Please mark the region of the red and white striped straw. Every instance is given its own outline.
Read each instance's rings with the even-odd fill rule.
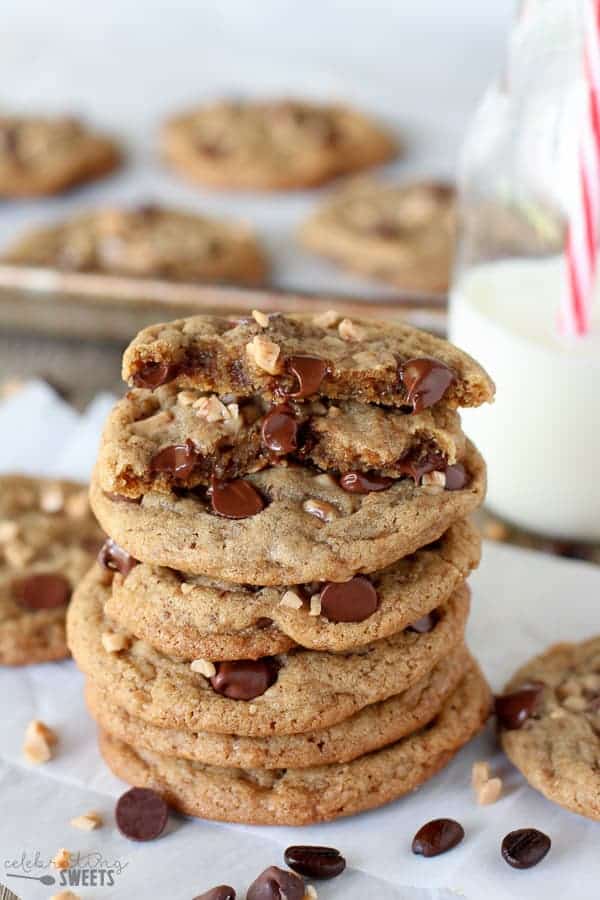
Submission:
[[[585,83],[585,106],[580,137],[577,186],[567,225],[565,245],[565,267],[566,277],[559,310],[559,329],[566,336],[583,336],[589,332],[596,274],[600,220],[600,0],[583,0],[584,19],[583,68]]]

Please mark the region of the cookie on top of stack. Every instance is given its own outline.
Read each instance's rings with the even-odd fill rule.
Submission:
[[[110,539],[75,595],[69,614],[69,647],[87,678],[86,701],[100,728],[100,749],[113,771],[134,785],[154,788],[182,812],[213,819],[268,824],[307,824],[357,812],[397,798],[431,777],[480,729],[490,710],[490,690],[464,643],[470,596],[464,580],[479,561],[480,539],[467,517],[481,504],[485,490],[485,462],[461,431],[457,408],[493,400],[494,385],[476,362],[449,344],[406,325],[344,319],[336,314],[269,316],[257,312],[241,320],[202,316],[144,329],[124,354],[124,377],[132,387],[107,421],[91,489],[92,506]]]

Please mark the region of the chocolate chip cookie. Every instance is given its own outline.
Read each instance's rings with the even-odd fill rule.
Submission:
[[[101,731],[100,751],[115,774],[135,785],[153,788],[163,795],[172,806],[187,814],[218,820],[259,824],[303,825],[349,815],[387,803],[413,790],[446,765],[459,749],[479,731],[488,716],[490,705],[489,688],[477,667],[473,667],[433,721],[423,729],[383,749],[362,756],[349,763],[298,769],[233,769],[174,758],[127,744]]]
[[[146,564],[139,564],[111,542],[102,555],[105,567],[115,573],[105,605],[105,614],[118,626],[170,656],[182,659],[254,659],[286,652],[296,645],[315,650],[344,652],[390,636],[412,625],[423,632],[434,627],[437,607],[442,606],[480,560],[480,540],[477,530],[465,519],[449,528],[439,541],[369,576],[356,576],[344,583],[323,582],[279,587],[255,587],[212,580]]]
[[[0,665],[22,665],[60,659],[68,656],[65,633],[65,615],[72,591],[89,567],[103,540],[103,536],[89,509],[86,487],[68,482],[9,475],[0,477]]]
[[[182,282],[211,282],[258,283],[264,280],[267,269],[266,260],[252,232],[243,226],[177,210],[150,205],[129,209],[105,209],[76,216],[67,221],[28,232],[13,245],[4,256],[4,261],[12,264],[58,268],[62,270],[96,272],[154,278]]]
[[[161,728],[129,714],[115,703],[110,691],[103,690],[89,681],[86,686],[86,701],[92,715],[102,730],[131,745],[162,754],[226,768],[301,768],[347,762],[388,745],[423,727],[434,718],[472,665],[472,661],[464,645],[452,651],[418,682],[406,691],[381,702],[368,706],[349,718],[331,727],[296,735],[274,735],[267,737],[249,737]]]
[[[173,382],[179,387],[249,398],[256,394],[277,402],[322,397],[399,407],[417,413],[438,403],[450,408],[476,406],[494,399],[494,383],[474,359],[447,342],[405,324],[343,318],[333,311],[319,314],[256,314],[240,321],[213,316],[198,316],[143,328],[127,349],[123,359],[123,379],[133,386],[151,389]]]
[[[166,161],[188,179],[211,187],[258,190],[281,190],[310,187],[330,180],[342,174],[367,168],[390,159],[397,151],[396,142],[388,132],[368,117],[346,106],[286,99],[263,101],[223,101],[195,108],[173,117],[162,129],[161,150]]]
[[[376,473],[390,478],[409,477],[418,483],[433,471],[443,472],[463,459],[466,444],[457,412],[439,405],[411,415],[398,408],[386,408],[373,404],[323,399],[271,404],[260,397],[223,396],[185,389],[169,383],[153,391],[133,388],[114,408],[105,426],[98,461],[99,478],[105,490],[136,499],[149,490],[165,491],[209,485],[213,477],[229,481],[273,465],[304,462],[325,471]]]
[[[600,637],[578,644],[556,644],[518,670],[496,703],[503,749],[533,787],[558,804],[591,819],[600,820]]]
[[[121,158],[120,150],[112,139],[89,130],[85,124],[76,118],[56,116],[1,115],[0,120],[0,196],[10,198],[48,195],[58,193],[77,184],[95,179],[112,171],[119,165]]]
[[[255,660],[225,661],[214,665],[203,659],[186,663],[166,657],[147,644],[122,633],[103,613],[109,590],[101,566],[94,566],[76,591],[68,613],[68,643],[77,663],[93,684],[111,692],[115,703],[132,715],[159,727],[254,736],[290,734],[328,727],[368,706],[408,689],[436,665],[454,647],[461,645],[470,602],[467,588],[461,585],[441,609],[433,629],[421,633],[411,628],[347,654],[317,653],[305,650]]]
[[[360,180],[347,185],[334,195],[307,221],[301,232],[301,239],[306,246],[346,267],[391,283],[408,292],[443,293],[448,289],[454,245],[455,225],[455,204],[454,191],[448,184],[432,181],[395,185]]]
[[[210,489],[165,493],[150,490],[138,501],[114,495],[101,479],[102,472],[96,469],[91,486],[91,504],[101,524],[122,548],[138,560],[233,582],[264,585],[299,584],[315,581],[343,581],[357,574],[376,571],[438,539],[452,523],[469,515],[481,504],[485,491],[485,464],[474,447],[468,441],[464,464],[456,473],[460,481],[418,485],[411,478],[381,481],[378,476],[365,479],[355,472],[349,483],[300,465],[274,466],[235,481],[213,481]]]

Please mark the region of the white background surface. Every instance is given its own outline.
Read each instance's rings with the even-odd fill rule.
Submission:
[[[256,225],[274,260],[274,281],[286,287],[386,294],[391,289],[343,273],[300,249],[293,238],[297,228],[325,193],[317,191],[261,197],[213,193],[187,185],[159,164],[155,155],[156,132],[161,121],[176,109],[219,94],[286,92],[352,101],[380,115],[406,142],[406,158],[387,168],[387,175],[404,178],[419,174],[451,176],[464,128],[483,89],[500,68],[513,0],[458,0],[448,3],[437,0],[278,0],[213,0],[171,4],[136,0],[109,0],[96,4],[75,0],[3,0],[0,24],[0,107],[78,112],[124,139],[129,155],[129,166],[111,179],[82,188],[65,199],[3,205],[0,211],[0,250],[26,225],[62,217],[69,211],[99,202],[162,200],[187,207],[240,217]]]
[[[139,846],[122,838],[114,826],[114,803],[124,786],[108,773],[96,749],[94,729],[82,703],[82,679],[72,662],[0,671],[0,882],[11,885],[26,900],[49,897],[53,891],[37,883],[6,878],[6,872],[20,869],[5,864],[25,856],[47,862],[61,847],[120,863],[125,867],[114,888],[80,889],[83,900],[127,900],[142,896],[157,900],[188,900],[217,883],[232,883],[242,900],[246,886],[269,864],[282,864],[283,849],[294,842],[333,845],[345,852],[350,869],[342,878],[319,886],[319,900],[450,900],[459,896],[474,900],[597,900],[599,878],[598,825],[558,808],[533,791],[494,749],[492,729],[465,748],[448,768],[413,795],[377,811],[327,825],[307,828],[249,828],[173,818],[168,833],[157,842]],[[473,610],[468,639],[495,689],[499,689],[517,666],[555,640],[583,639],[598,629],[599,568],[488,544],[480,570],[473,576]],[[84,417],[78,417],[40,383],[0,406],[0,434],[12,437],[0,443],[0,471],[12,470],[17,462],[22,470],[86,478],[93,464],[100,426],[111,400],[101,396]],[[537,868],[527,871],[511,870],[500,857],[500,840],[509,830],[533,825],[548,833],[554,843],[550,854]],[[428,861],[410,854],[410,843],[418,826],[441,815],[458,819],[466,830],[464,843],[447,855]],[[56,729],[61,739],[56,758],[43,767],[29,768],[20,755],[26,724],[36,716]],[[502,800],[490,807],[477,807],[470,790],[470,772],[473,761],[487,758],[506,784]],[[101,810],[107,826],[89,835],[70,828],[69,819],[91,809]],[[48,867],[33,872],[48,874]]]

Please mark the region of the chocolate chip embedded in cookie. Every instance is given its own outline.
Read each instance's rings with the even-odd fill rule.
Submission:
[[[100,735],[101,752],[111,769],[120,777],[132,783],[152,788],[167,795],[174,807],[187,814],[220,820],[259,824],[303,825],[348,815],[384,804],[413,790],[445,766],[458,750],[479,731],[487,718],[490,706],[489,690],[481,673],[474,666],[447,701],[438,716],[427,727],[380,750],[361,756],[349,763],[306,768],[277,770],[253,769],[228,769],[175,758],[120,741],[104,732]]]
[[[472,660],[463,645],[459,646],[442,659],[433,669],[406,691],[375,704],[369,705],[352,716],[333,726],[300,734],[253,737],[189,731],[153,725],[127,712],[115,702],[110,689],[100,688],[89,680],[86,685],[86,701],[91,714],[102,729],[127,743],[162,754],[227,768],[243,767],[272,769],[308,767],[347,762],[388,745],[418,730],[434,719],[472,665]]]
[[[600,637],[578,644],[557,644],[523,666],[507,685],[505,694],[496,701],[502,747],[511,760],[521,771],[530,784],[556,803],[589,818],[600,820]]]
[[[101,524],[128,553],[141,560],[191,573],[244,584],[271,585],[298,585],[311,582],[344,581],[358,574],[373,572],[439,538],[452,523],[467,516],[479,506],[485,493],[485,466],[475,448],[468,443],[464,463],[469,479],[464,489],[448,491],[438,484],[416,485],[411,478],[396,480],[384,490],[352,494],[333,479],[304,466],[270,467],[244,478],[244,495],[233,500],[232,490],[218,494],[217,509],[204,492],[146,492],[139,503],[124,503],[111,498],[110,484],[102,483],[103,470],[97,469],[92,482],[91,502]],[[244,513],[245,518],[229,518],[227,513]]]
[[[159,727],[253,736],[295,734],[333,725],[367,706],[406,690],[432,669],[451,649],[462,644],[469,605],[468,590],[461,584],[440,611],[440,618],[434,629],[425,635],[406,631],[342,655],[301,650],[279,656],[273,661],[222,663],[213,675],[201,675],[193,665],[164,656],[143,641],[133,641],[116,653],[105,647],[101,635],[113,625],[103,612],[109,591],[97,566],[93,568],[77,589],[69,608],[68,627],[69,646],[78,665],[94,685],[110,692],[114,702],[130,714]],[[254,699],[242,699],[254,693]]]
[[[0,197],[38,196],[58,193],[74,185],[94,179],[106,174],[117,167],[121,158],[120,152],[113,140],[90,131],[80,120],[70,117],[49,117],[17,115],[0,115]]]
[[[94,519],[87,502],[87,490],[83,485],[14,475],[0,477],[0,665],[18,665],[60,659],[68,655],[65,634],[65,615],[73,589],[89,567],[101,544],[103,536]]]
[[[27,232],[4,254],[4,260],[13,264],[50,267],[65,270],[127,275],[185,282],[259,283],[264,280],[267,268],[266,260],[252,232],[246,226],[167,208],[147,205],[128,209],[105,209],[76,216],[67,221]]]
[[[390,636],[408,627],[419,633],[431,632],[438,620],[437,607],[443,606],[458,585],[479,562],[480,540],[477,530],[466,520],[450,527],[437,544],[423,548],[382,570],[341,583],[322,583],[274,587],[251,587],[183,573],[143,563],[129,570],[118,570],[113,579],[105,605],[106,614],[118,627],[135,635],[168,655],[183,659],[234,660],[273,656],[299,645],[309,649],[339,652],[350,650]]]
[[[221,101],[184,112],[166,123],[161,134],[161,146],[165,159],[185,177],[202,184],[220,188],[284,190],[318,185],[344,173],[367,168],[391,158],[397,151],[396,143],[389,133],[365,115],[345,106],[286,99],[269,101]]]
[[[332,196],[305,224],[301,233],[302,240],[311,249],[351,269],[397,285],[408,292],[444,293],[448,289],[453,252],[455,225],[454,190],[447,184],[436,182],[419,182],[402,185],[393,185],[357,179]]]
[[[273,405],[259,397],[220,396],[167,384],[153,391],[133,388],[114,408],[105,426],[99,454],[98,470],[105,491],[136,498],[150,489],[163,491],[209,485],[214,478],[234,480],[269,466],[297,462],[341,474],[340,484],[345,490],[364,493],[391,485],[391,478],[410,477],[418,484],[426,474],[437,470],[455,480],[454,468],[464,456],[466,442],[457,413],[440,405],[410,415],[399,409],[349,401],[314,400]]]
[[[483,369],[470,357],[447,342],[404,324],[358,319],[349,320],[333,315],[275,314],[259,321],[253,317],[236,321],[212,316],[198,316],[149,327],[141,331],[124,353],[123,377],[130,385],[151,389],[173,381],[179,387],[247,397],[257,395],[276,402],[317,396],[414,409],[416,398],[419,410],[438,402],[450,408],[479,405],[494,398],[494,385]],[[427,357],[427,367],[415,361]]]

